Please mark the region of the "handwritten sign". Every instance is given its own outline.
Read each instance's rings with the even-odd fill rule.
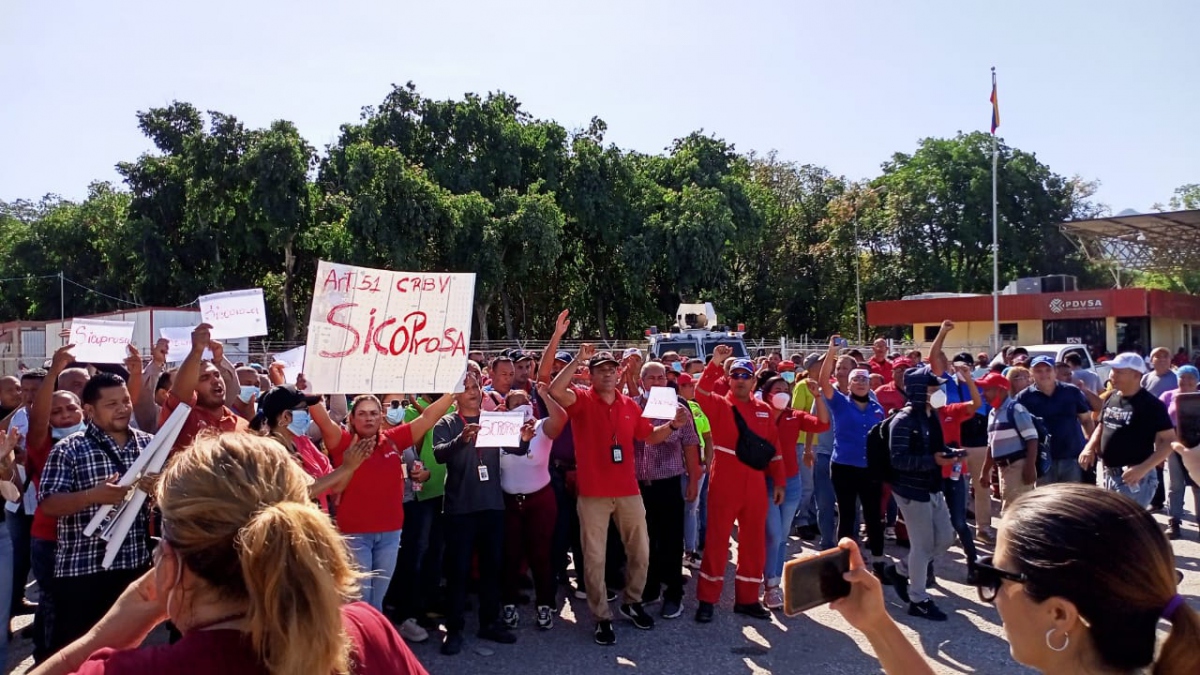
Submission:
[[[71,320],[69,342],[75,345],[72,353],[76,360],[84,363],[117,364],[123,363],[127,355],[127,346],[132,340],[135,323],[131,322],[76,318]]]
[[[652,387],[647,398],[647,402],[642,414],[642,418],[659,419],[673,419],[677,413],[678,399],[675,390],[669,387]]]
[[[284,375],[286,383],[293,384],[297,382],[299,374],[301,374],[304,362],[306,350],[305,345],[273,355],[274,361],[284,364]]]
[[[211,337],[218,340],[263,336],[268,333],[264,298],[262,288],[224,292],[201,296],[198,300],[203,322],[212,325]]]
[[[167,357],[167,362],[174,363],[182,362],[187,357],[191,350],[191,335],[196,326],[190,327],[165,327],[160,329],[160,337],[170,342]],[[212,352],[206,348],[203,354],[203,359],[212,359]]]
[[[520,444],[520,430],[525,421],[525,415],[523,411],[507,412],[485,412],[480,413],[480,428],[475,444],[477,448],[517,448]]]
[[[416,392],[441,393],[461,391],[465,373],[473,305],[475,274],[396,272],[320,261],[315,282],[303,371],[313,393],[383,393]]]

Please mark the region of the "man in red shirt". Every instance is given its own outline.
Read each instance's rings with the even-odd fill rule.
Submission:
[[[893,372],[894,364],[888,361],[887,356],[887,344],[886,340],[882,338],[878,338],[873,342],[872,347],[873,355],[868,361],[868,367],[872,373],[878,373],[883,379],[885,383],[893,379]]]
[[[713,385],[724,375],[724,365],[733,352],[729,345],[718,345],[696,389],[696,400],[710,421],[715,451],[710,476],[705,554],[703,558],[697,590],[699,605],[695,617],[698,623],[712,622],[715,603],[720,599],[728,559],[729,539],[735,520],[738,524],[738,564],[735,578],[736,586],[735,612],[757,618],[771,618],[771,612],[760,603],[758,595],[765,567],[767,502],[763,498],[766,486],[764,473],[741,462],[736,455],[739,433],[734,414],[735,408],[751,431],[776,447],[775,455],[766,472],[772,479],[774,505],[782,504],[785,494],[784,463],[777,444],[777,430],[769,404],[753,398],[754,364],[746,359],[735,360],[729,368],[729,393],[722,397],[713,394]]]
[[[888,415],[907,404],[907,397],[904,392],[904,377],[906,370],[912,367],[912,363],[905,358],[900,358],[891,364],[890,381],[877,388],[874,393],[880,404]]]
[[[172,454],[187,447],[199,433],[207,429],[222,432],[248,430],[250,424],[226,405],[227,386],[221,371],[216,364],[223,361],[223,351],[218,343],[211,340],[210,324],[201,324],[192,331],[192,348],[175,375],[173,387],[161,411],[159,422],[160,428],[182,401],[188,403],[192,408],[172,449]],[[203,356],[205,348],[213,351],[213,361],[204,361]]]
[[[572,425],[577,467],[578,509],[589,607],[596,618],[595,641],[602,645],[613,645],[616,641],[605,581],[606,546],[610,519],[616,526],[625,545],[627,572],[621,613],[640,629],[651,629],[654,621],[641,604],[649,563],[649,544],[645,510],[636,476],[634,440],[659,444],[691,420],[687,407],[680,406],[674,419],[656,428],[644,417],[638,403],[617,391],[619,362],[608,352],[597,352],[593,344],[583,344],[575,358],[553,380],[549,393],[567,412]],[[574,389],[569,385],[580,363],[588,362],[592,385],[591,389]],[[759,521],[760,544],[766,521]]]

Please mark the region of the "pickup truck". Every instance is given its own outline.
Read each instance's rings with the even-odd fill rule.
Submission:
[[[1081,357],[1083,368],[1093,372],[1098,376],[1102,385],[1107,382],[1111,369],[1106,363],[1094,363],[1086,346],[1077,344],[1043,344],[1025,346],[1031,361],[1038,356],[1048,355],[1054,358],[1056,363],[1064,361],[1067,354],[1076,353]]]

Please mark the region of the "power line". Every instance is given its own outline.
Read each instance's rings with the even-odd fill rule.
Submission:
[[[62,279],[67,282],[84,290],[109,299],[137,307],[146,307],[143,304],[112,296],[76,282],[69,278],[63,276]],[[51,275],[55,277],[59,275]]]
[[[17,281],[27,281],[51,278],[58,278],[59,274],[55,274],[51,275],[31,276],[20,277],[0,278],[0,282]]]

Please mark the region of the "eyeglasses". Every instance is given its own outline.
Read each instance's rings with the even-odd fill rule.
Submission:
[[[987,603],[993,603],[998,592],[1004,580],[1025,584],[1029,581],[1026,574],[1007,571],[993,566],[993,556],[985,556],[968,565],[975,575],[975,584],[980,600]]]
[[[728,376],[732,379],[739,380],[748,380],[754,378],[753,374],[749,373],[745,371],[735,371]]]

